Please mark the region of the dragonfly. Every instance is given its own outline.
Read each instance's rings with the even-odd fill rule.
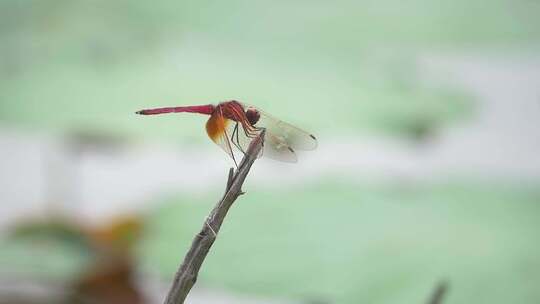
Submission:
[[[315,136],[297,127],[273,117],[255,106],[249,105],[236,100],[228,100],[215,105],[211,104],[204,105],[169,107],[139,110],[135,113],[142,115],[154,115],[172,113],[196,113],[210,116],[206,123],[206,131],[211,140],[223,149],[233,160],[238,167],[235,154],[245,154],[251,141],[265,129],[265,138],[260,156],[284,162],[297,162],[296,150],[302,150],[307,151],[316,149],[318,144]]]

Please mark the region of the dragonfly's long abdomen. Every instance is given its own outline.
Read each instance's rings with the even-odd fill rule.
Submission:
[[[153,115],[171,113],[183,113],[181,112],[190,113],[197,113],[201,114],[210,115],[214,112],[215,106],[210,104],[209,105],[191,106],[169,107],[151,109],[147,109],[141,110],[136,112],[136,114],[147,115]]]

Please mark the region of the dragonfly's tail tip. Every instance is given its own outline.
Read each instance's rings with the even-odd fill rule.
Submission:
[[[135,114],[144,115],[144,113],[145,115],[144,110],[138,110],[140,111],[136,111]]]

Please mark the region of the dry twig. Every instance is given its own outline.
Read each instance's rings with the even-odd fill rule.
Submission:
[[[252,165],[259,155],[263,145],[265,132],[264,131],[252,141],[236,172],[232,168],[230,169],[225,193],[223,197],[216,205],[207,218],[200,231],[195,237],[192,244],[174,278],[174,281],[165,301],[165,304],[179,304],[183,303],[192,287],[196,282],[199,270],[204,260],[216,238],[225,217],[229,209],[237,198],[244,193],[241,189],[244,181]]]

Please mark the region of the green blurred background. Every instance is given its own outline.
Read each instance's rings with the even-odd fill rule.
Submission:
[[[235,204],[202,270],[190,303],[424,303],[441,279],[451,286],[443,303],[537,303],[540,299],[540,246],[535,233],[540,227],[540,56],[540,1],[158,1],[77,1],[1,0],[0,9],[0,229],[0,303],[159,303],[191,240],[222,193],[230,160],[205,137],[205,117],[194,115],[136,117],[135,110],[164,106],[204,104],[236,99],[256,105],[276,116],[310,131],[319,137],[319,150],[300,154],[298,165],[281,164],[264,158],[257,161],[244,189],[248,193]]]

